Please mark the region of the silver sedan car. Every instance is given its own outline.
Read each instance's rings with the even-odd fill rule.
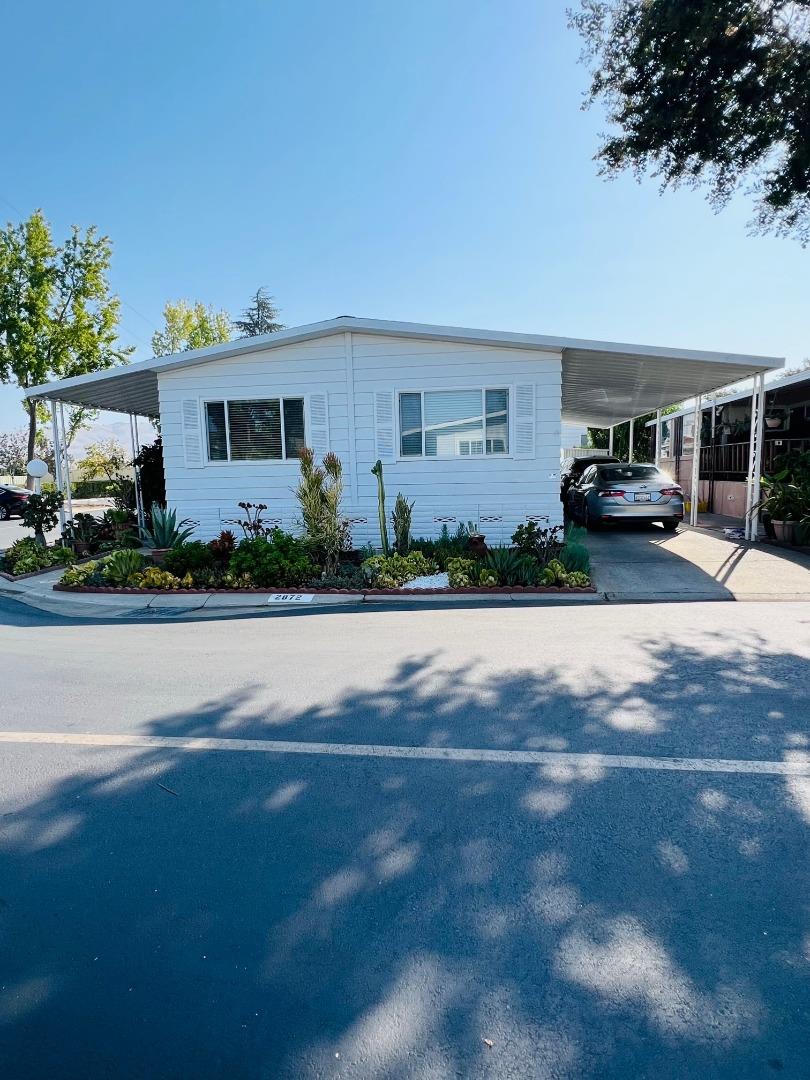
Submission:
[[[568,491],[567,509],[570,515],[590,529],[611,521],[661,522],[665,530],[674,531],[684,516],[683,490],[656,466],[647,464],[606,463],[592,465]]]

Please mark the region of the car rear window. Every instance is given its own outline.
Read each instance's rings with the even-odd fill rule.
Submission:
[[[660,471],[653,466],[635,465],[625,465],[606,468],[600,468],[599,473],[600,479],[612,483],[626,481],[653,480],[661,476]]]

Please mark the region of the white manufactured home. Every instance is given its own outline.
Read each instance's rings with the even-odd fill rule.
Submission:
[[[268,522],[295,531],[299,509],[292,492],[298,476],[298,451],[307,444],[320,456],[331,450],[342,460],[345,478],[345,507],[355,546],[378,542],[377,489],[371,466],[382,460],[389,510],[398,491],[414,502],[413,535],[430,536],[475,521],[491,542],[507,542],[517,524],[527,520],[560,523],[559,468],[563,424],[608,426],[780,364],[775,359],[344,317],[166,357],[35,388],[28,395],[58,402],[79,402],[161,420],[168,505],[199,523],[199,537],[213,537],[239,514],[239,501],[266,503]]]

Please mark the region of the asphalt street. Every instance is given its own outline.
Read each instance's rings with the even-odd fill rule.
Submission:
[[[0,804],[0,1071],[12,1078],[345,1078],[810,1077],[810,705],[810,604],[699,604],[542,608],[325,611],[194,622],[180,617],[74,622],[0,600],[2,800]]]

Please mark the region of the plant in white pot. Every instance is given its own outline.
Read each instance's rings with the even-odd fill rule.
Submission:
[[[798,483],[791,478],[788,471],[784,470],[772,477],[763,477],[762,482],[764,496],[753,510],[765,511],[769,514],[776,539],[785,543],[793,543],[796,526],[810,515],[810,487],[806,484]]]

